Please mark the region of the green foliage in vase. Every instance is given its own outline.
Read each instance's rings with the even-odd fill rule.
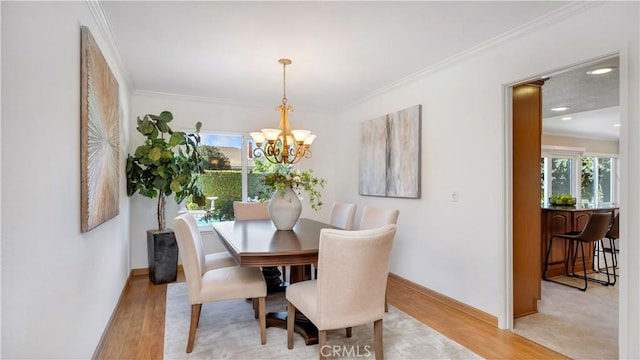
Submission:
[[[303,191],[307,193],[311,207],[315,210],[319,210],[323,205],[320,192],[317,188],[318,186],[322,187],[326,184],[326,180],[313,176],[313,170],[309,169],[301,172],[294,168],[277,168],[275,171],[264,175],[261,181],[264,186],[266,191],[271,194],[277,190],[283,193],[286,187],[291,187],[300,197]]]
[[[129,154],[127,158],[126,170],[127,180],[127,193],[129,197],[137,192],[146,197],[153,198],[158,197],[157,215],[158,219],[158,229],[162,230],[166,228],[165,211],[165,197],[173,194],[177,203],[181,202],[189,196],[195,204],[204,205],[205,199],[197,183],[197,174],[202,172],[201,160],[198,148],[200,141],[199,133],[201,126],[200,122],[195,123],[195,133],[188,133],[172,130],[168,123],[174,119],[170,111],[164,111],[158,115],[149,114],[137,119],[137,131],[146,137],[144,142],[137,147],[133,155]]]

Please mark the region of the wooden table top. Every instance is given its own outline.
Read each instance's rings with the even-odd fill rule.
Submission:
[[[268,266],[291,265],[301,265],[317,263],[320,231],[324,228],[338,229],[331,225],[309,219],[301,218],[291,231],[277,230],[270,220],[250,220],[221,222],[213,224],[214,231],[218,234],[227,249],[241,266]]]

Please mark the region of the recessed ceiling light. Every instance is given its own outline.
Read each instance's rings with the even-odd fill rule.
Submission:
[[[587,70],[587,74],[592,75],[597,75],[609,73],[609,72],[613,71],[613,68],[608,68],[600,68],[588,71]]]
[[[567,106],[561,106],[559,107],[552,108],[549,110],[558,112],[562,111],[565,111],[571,108]]]
[[[566,117],[562,117],[561,120],[563,121],[567,121],[572,119],[573,118],[568,116]]]
[[[621,124],[617,123],[619,124],[615,124],[612,126],[617,127],[621,127]]]

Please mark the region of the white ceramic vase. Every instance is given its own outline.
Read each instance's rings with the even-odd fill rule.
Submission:
[[[302,205],[300,200],[292,188],[288,186],[284,191],[284,195],[278,190],[276,190],[271,199],[268,208],[270,217],[273,223],[278,230],[292,230],[300,216],[302,209]]]

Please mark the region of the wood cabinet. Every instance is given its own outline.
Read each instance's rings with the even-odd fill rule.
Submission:
[[[540,297],[541,275],[539,268],[540,236],[540,169],[541,125],[542,113],[541,109],[542,95],[541,87],[543,82],[539,82],[521,85],[513,87],[512,105],[513,111],[513,160],[512,165],[513,187],[513,313],[516,318],[537,312],[537,301]]]
[[[566,208],[543,208],[541,219],[541,245],[540,272],[544,271],[547,251],[553,234],[564,233],[574,231],[582,231],[586,225],[592,213],[597,212],[610,212],[614,216],[618,210],[617,208],[598,208],[594,209]],[[547,277],[559,276],[565,274],[565,259],[569,259],[571,265],[574,255],[565,245],[564,241],[555,240],[551,249],[547,271]],[[587,254],[593,254],[593,244],[589,244],[585,249],[587,271],[592,268],[593,257]],[[577,261],[575,271],[582,271],[584,265],[579,261]]]

